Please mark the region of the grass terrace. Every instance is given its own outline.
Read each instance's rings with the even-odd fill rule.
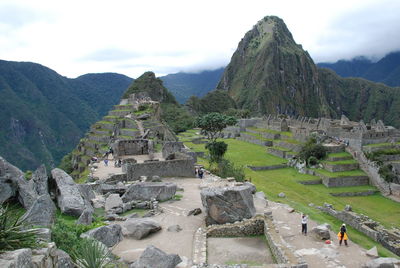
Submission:
[[[349,159],[349,160],[331,161],[329,161],[325,160],[321,162],[324,163],[332,165],[342,165],[351,164],[355,164],[359,163],[357,161],[353,159]]]
[[[337,172],[330,172],[324,169],[311,169],[313,170],[317,173],[331,178],[336,177],[340,177],[359,176],[367,176],[367,174],[363,171],[358,169],[356,170],[347,171]]]
[[[293,133],[289,131],[286,132],[274,130],[261,128],[253,127],[249,127],[247,128],[254,131],[261,132],[275,134],[279,134],[284,135],[290,137],[294,136],[293,135]]]
[[[247,134],[247,135],[251,135],[252,136],[259,140],[264,141],[273,141],[272,139],[268,139],[263,137],[259,134],[250,132],[241,132]]]
[[[378,144],[373,144],[363,145],[366,147],[378,147],[391,146],[392,144],[393,143],[376,143]],[[394,144],[399,145],[400,143],[400,142],[398,142],[394,143]]]
[[[346,152],[340,152],[338,153],[331,153],[326,156],[329,158],[337,158],[348,157],[352,157],[350,153]]]

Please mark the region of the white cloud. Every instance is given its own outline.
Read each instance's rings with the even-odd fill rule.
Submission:
[[[226,65],[240,40],[255,23],[267,15],[276,15],[284,19],[296,41],[304,47],[316,61],[325,60],[333,60],[360,55],[375,56],[394,50],[400,49],[399,26],[400,10],[398,1],[390,1],[340,0],[330,3],[326,1],[254,0],[245,1],[223,0],[216,1],[206,0],[201,1],[177,0],[130,1],[126,0],[108,1],[63,1],[41,0],[36,1],[20,0],[1,0],[0,5],[0,14],[12,14],[0,18],[0,59],[38,62],[51,68],[63,75],[72,77],[91,72],[119,72],[135,78],[150,69],[160,75],[181,71],[198,71],[216,68]]]

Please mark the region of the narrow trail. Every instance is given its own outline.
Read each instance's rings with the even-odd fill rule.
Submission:
[[[145,132],[144,133],[144,129],[143,126],[142,121],[138,120],[135,120],[136,123],[140,132],[140,135],[143,136]]]

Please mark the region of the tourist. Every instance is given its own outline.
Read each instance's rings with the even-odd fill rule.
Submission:
[[[343,239],[344,241],[345,246],[348,246],[347,240],[348,240],[347,234],[346,225],[343,223],[338,234],[339,241],[339,245],[341,246]]]
[[[201,180],[203,177],[204,172],[202,168],[201,167],[198,171],[198,175]]]
[[[108,166],[108,158],[104,159],[104,162],[105,166]]]
[[[307,219],[308,219],[307,215],[303,214],[302,217],[301,221],[302,227],[302,234],[307,235]]]
[[[198,172],[199,170],[196,166],[195,171],[195,176],[197,177],[198,176]]]
[[[118,167],[121,167],[122,165],[122,160],[120,158],[118,161]]]

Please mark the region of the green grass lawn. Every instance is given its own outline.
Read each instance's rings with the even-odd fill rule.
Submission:
[[[331,153],[327,155],[327,157],[332,158],[337,158],[348,157],[352,157],[351,154],[350,154],[347,152],[340,152],[338,153]]]
[[[390,146],[393,144],[389,143],[376,143],[378,144],[373,144],[363,145],[366,147],[379,147],[383,146],[382,147],[386,146]],[[395,144],[398,144],[396,145],[400,144],[400,142],[396,142]]]
[[[353,159],[349,159],[349,160],[331,161],[327,161],[327,160],[321,162],[324,163],[332,165],[340,165],[351,164],[355,164],[359,163],[357,161]]]
[[[335,177],[339,177],[358,176],[367,176],[367,174],[363,171],[358,169],[356,170],[347,171],[337,172],[330,172],[324,169],[312,169],[316,172],[323,175],[331,178]]]
[[[254,137],[259,140],[264,141],[272,141],[272,139],[268,139],[263,137],[259,134],[250,132],[242,132],[242,133],[253,136]]]
[[[293,135],[290,131],[286,132],[274,130],[268,129],[259,128],[255,127],[248,127],[248,129],[259,132],[270,133],[275,134],[279,134],[287,136],[292,137]]]
[[[350,204],[355,212],[367,215],[387,227],[400,225],[400,204],[388,199],[378,194],[362,197],[335,197],[328,194],[335,192],[359,192],[376,189],[370,186],[327,188],[323,185],[302,185],[297,181],[314,180],[319,179],[319,177],[305,174],[300,174],[293,168],[288,168],[265,171],[253,171],[248,168],[245,168],[246,177],[252,181],[256,186],[258,191],[263,191],[269,200],[286,203],[299,211],[309,214],[312,219],[320,223],[328,222],[334,230],[339,230],[341,222],[325,213],[308,205],[312,202],[316,206],[322,206],[325,202],[333,205],[336,210],[343,210],[346,204]],[[233,162],[237,165],[245,166],[250,165],[258,166],[263,165],[274,165],[284,163],[287,161],[264,152],[266,147],[232,139],[228,139],[224,140],[228,145],[228,150],[225,157]],[[371,239],[350,227],[348,229],[351,241],[356,243],[368,249],[376,245],[381,256],[396,256]],[[334,177],[351,176],[361,176],[366,175],[363,171],[359,170],[332,173],[322,169],[318,169],[317,171],[328,176]],[[204,144],[195,144],[188,142],[184,143],[195,151],[205,151]],[[206,159],[199,158],[199,162],[207,167],[208,163]],[[281,192],[285,192],[286,198],[279,198],[277,195]]]

